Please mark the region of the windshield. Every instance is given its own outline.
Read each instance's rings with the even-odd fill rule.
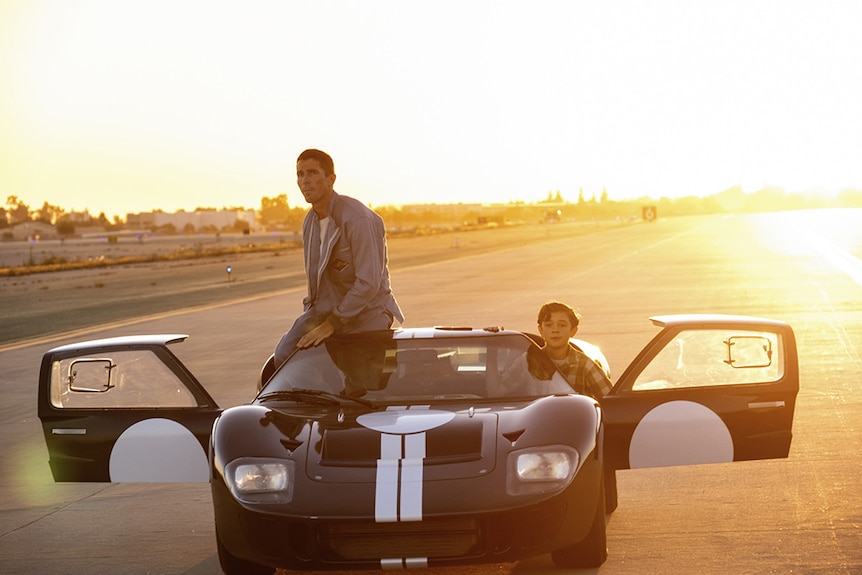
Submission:
[[[517,333],[405,339],[393,338],[394,331],[366,333],[332,338],[317,347],[299,351],[281,367],[261,392],[261,396],[291,389],[312,390],[381,402],[387,402],[479,398],[538,397],[552,394],[573,393],[572,389],[541,350],[527,337]]]

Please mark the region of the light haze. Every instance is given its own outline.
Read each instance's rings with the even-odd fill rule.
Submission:
[[[295,157],[305,147],[319,147],[334,155],[338,177],[336,189],[371,204],[538,201],[559,190],[567,200],[607,193],[611,199],[715,194],[736,185],[751,193],[765,187],[829,194],[862,186],[859,158],[862,134],[862,1],[620,1],[614,2],[406,1],[254,2],[72,0],[2,0],[0,8],[0,201],[13,194],[36,209],[46,201],[65,209],[124,216],[127,212],[232,207],[259,208],[261,197],[287,193],[290,205],[304,205],[295,185]]]

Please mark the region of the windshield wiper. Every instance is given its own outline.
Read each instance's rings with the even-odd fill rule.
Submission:
[[[298,388],[294,388],[287,390],[280,390],[262,394],[257,401],[281,400],[294,401],[324,405],[340,405],[346,400],[361,404],[370,408],[375,408],[376,404],[374,402],[354,396],[338,394],[322,390],[318,390]]]

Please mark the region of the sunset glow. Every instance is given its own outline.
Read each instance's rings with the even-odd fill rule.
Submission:
[[[322,2],[265,1],[248,3],[87,0],[6,0],[0,4],[0,196],[15,195],[35,208],[46,202],[68,209],[123,216],[137,211],[260,206],[260,197],[286,193],[292,206],[304,203],[295,186],[294,161],[301,149],[318,146],[334,155],[338,177],[335,189],[373,204],[536,201],[559,189],[566,200],[608,192],[610,199],[716,194],[736,185],[751,193],[765,187],[828,194],[862,187],[858,155],[862,145],[862,2],[819,1],[690,3],[678,0],[601,2]]]

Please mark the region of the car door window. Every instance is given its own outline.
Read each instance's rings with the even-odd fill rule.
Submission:
[[[114,351],[107,355],[68,358],[52,362],[51,403],[56,408],[144,408],[148,407],[169,408],[196,407],[198,401],[176,374],[172,372],[158,356],[149,349]]]
[[[778,381],[784,374],[780,333],[761,331],[714,329],[683,331],[675,335],[652,360],[638,376],[632,386],[632,391],[753,384]]]

